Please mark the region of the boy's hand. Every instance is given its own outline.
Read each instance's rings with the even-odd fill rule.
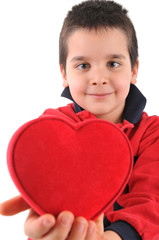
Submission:
[[[55,239],[64,240],[75,240],[73,239],[80,240],[122,240],[119,235],[112,231],[108,231],[104,232],[103,225],[103,214],[95,221],[87,221],[84,217],[79,217],[75,219],[72,213],[67,211],[60,213],[56,220],[52,214],[47,214],[40,216],[31,209],[28,217],[25,223],[25,227],[24,227],[26,235],[35,240],[51,240]],[[17,196],[1,204],[0,205],[0,214],[10,216],[26,210],[30,208],[28,204],[25,202],[21,196]]]
[[[25,231],[26,235],[35,240],[58,240],[56,239],[63,240],[75,240],[73,239],[80,240],[122,240],[119,235],[112,231],[106,231],[104,234],[103,223],[103,213],[95,222],[93,221],[87,221],[85,218],[81,217],[74,218],[73,214],[71,212],[65,211],[60,213],[56,220],[55,219],[52,215],[46,214],[40,217],[32,210],[31,210],[29,215],[25,223]]]
[[[52,240],[56,239],[63,240],[75,240],[73,239],[80,240],[89,240],[98,239],[94,237],[96,236],[96,223],[92,221],[88,221],[84,218],[82,217],[78,217],[75,219],[72,213],[67,211],[61,212],[58,216],[56,220],[55,219],[52,215],[46,214],[40,217],[32,210],[31,210],[29,215],[25,223],[25,231],[26,235],[30,237],[31,239],[42,240]],[[103,225],[103,215],[102,217],[102,227]]]
[[[17,196],[13,198],[0,204],[0,214],[2,215],[9,216],[14,215],[21,212],[26,210],[30,208],[29,206],[24,200],[21,196]]]

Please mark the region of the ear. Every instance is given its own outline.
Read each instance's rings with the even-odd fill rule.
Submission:
[[[63,87],[68,87],[69,85],[67,79],[66,73],[62,65],[60,65],[60,69],[63,81]]]
[[[136,84],[137,80],[138,71],[139,67],[139,60],[137,59],[136,63],[133,68],[132,73],[131,82],[132,84]]]

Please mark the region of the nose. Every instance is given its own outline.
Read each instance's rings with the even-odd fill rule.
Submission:
[[[99,86],[108,84],[106,83],[108,82],[104,79],[97,80],[97,79],[91,82],[93,83],[90,84],[94,85],[98,85]]]
[[[109,81],[105,71],[98,71],[100,70],[93,72],[91,79],[91,85],[100,86],[108,84],[108,80]]]

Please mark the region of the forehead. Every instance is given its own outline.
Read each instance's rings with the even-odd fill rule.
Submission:
[[[78,29],[73,32],[69,37],[67,43],[67,56],[68,58],[73,56],[74,55],[84,55],[86,54],[91,56],[98,54],[110,54],[108,55],[115,54],[128,54],[128,40],[126,34],[121,29],[115,28],[110,28],[104,29],[106,28],[102,28],[100,29],[95,29],[91,30],[85,29]]]

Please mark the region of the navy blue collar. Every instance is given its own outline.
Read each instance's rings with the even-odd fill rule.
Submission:
[[[139,122],[141,116],[146,104],[146,99],[142,93],[140,91],[135,85],[131,84],[129,93],[126,99],[126,102],[123,114],[123,118],[133,124]],[[76,113],[83,111],[84,109],[79,106],[74,100],[71,95],[69,88],[70,87],[68,87],[64,89],[61,95],[61,96],[73,101],[74,103]]]

